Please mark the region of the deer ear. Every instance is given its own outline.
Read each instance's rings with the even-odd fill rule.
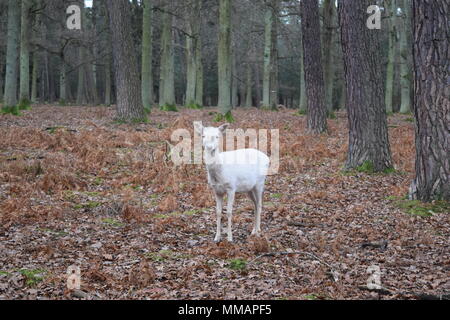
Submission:
[[[194,121],[194,131],[201,135],[203,134],[203,128],[204,128],[202,124],[202,122],[200,122],[196,121],[195,123]]]
[[[231,124],[227,123],[222,125],[219,127],[219,129],[223,134],[225,131],[230,125]]]

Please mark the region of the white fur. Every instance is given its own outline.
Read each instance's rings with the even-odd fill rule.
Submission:
[[[270,162],[268,156],[258,150],[252,149],[241,149],[234,151],[230,151],[221,153],[219,149],[219,142],[221,137],[228,125],[227,123],[218,128],[210,127],[204,127],[200,124],[195,123],[195,129],[202,137],[202,141],[204,148],[204,158],[208,175],[208,182],[214,191],[216,200],[217,228],[215,242],[220,242],[221,238],[221,221],[224,195],[227,195],[228,239],[229,243],[233,241],[232,232],[232,211],[236,192],[246,192],[255,205],[255,213],[254,226],[252,234],[259,234],[261,231],[261,221],[262,201],[265,181]]]

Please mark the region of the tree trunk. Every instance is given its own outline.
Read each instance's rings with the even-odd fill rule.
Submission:
[[[173,47],[172,24],[172,14],[163,11],[162,16],[162,21],[163,27],[161,39],[161,47],[162,51],[161,56],[160,87],[160,106],[162,107],[175,105],[175,98],[174,75],[174,52]],[[167,2],[169,7],[170,7],[170,2]],[[166,10],[170,9],[170,8],[166,8]]]
[[[339,1],[339,16],[341,28],[341,40],[343,49],[344,59],[347,104],[349,128],[349,147],[346,169],[354,168],[364,165],[375,171],[382,171],[392,167],[392,163],[388,135],[386,113],[382,66],[380,62],[381,56],[380,44],[381,30],[369,30],[366,24],[367,16],[366,11],[371,2],[370,0],[360,0],[356,2],[350,1]]]
[[[218,83],[219,91],[218,106],[222,115],[227,115],[231,110],[231,33],[231,12],[232,0],[220,0],[219,29],[218,59]]]
[[[113,53],[114,69],[117,99],[117,119],[123,121],[142,121],[146,119],[141,97],[141,84],[136,56],[135,54],[136,50],[132,38],[131,19],[130,12],[131,10],[129,1],[106,0],[109,16],[110,28],[114,41],[112,42],[113,48]]]
[[[3,101],[3,92],[4,94],[3,85],[3,60],[4,59],[0,60],[0,103],[4,102]]]
[[[247,62],[246,71],[246,99],[245,106],[248,107],[252,107],[252,66],[250,62]]]
[[[4,107],[17,107],[17,92],[18,70],[19,44],[21,12],[20,7],[20,1],[14,0],[9,0],[8,5],[8,17],[7,46],[6,67],[5,84]]]
[[[80,44],[80,45],[78,53],[79,58],[78,61],[79,66],[78,69],[78,76],[77,93],[77,97],[76,101],[77,105],[82,105],[86,103],[87,101],[85,91],[85,64],[86,56],[85,51],[86,51],[82,44]]]
[[[272,42],[271,44],[272,38],[273,14],[272,8],[268,4],[265,13],[265,34],[264,57],[264,61],[263,84],[263,108],[269,108],[270,104],[270,75],[272,59],[271,60]]]
[[[304,55],[302,35],[301,33],[300,38],[300,95],[299,110],[301,114],[306,114],[307,112],[307,107],[306,88],[305,78],[304,65]]]
[[[386,9],[389,15],[389,37],[388,58],[386,72],[386,81],[385,100],[386,110],[388,114],[393,112],[393,103],[394,81],[394,74],[395,70],[394,66],[396,50],[397,31],[395,22],[396,18],[396,9],[395,0],[386,0],[387,4]]]
[[[153,88],[152,65],[152,22],[152,0],[144,0],[143,3],[144,7],[143,10],[143,21],[142,44],[142,97],[143,105],[145,109],[150,110],[152,106],[153,102]]]
[[[409,198],[425,201],[437,200],[441,199],[450,201],[450,90],[449,83],[450,57],[450,31],[448,27],[450,23],[450,0],[435,1],[413,0],[414,54],[414,111],[416,122],[416,176],[410,188]]]
[[[60,104],[64,104],[63,105],[67,102],[67,81],[66,66],[66,62],[64,61],[64,57],[62,57],[60,67]]]
[[[267,108],[276,109],[278,97],[278,50],[277,35],[278,13],[278,0],[271,0],[267,5],[265,16],[265,34],[264,57],[263,93],[263,107]]]
[[[30,22],[29,16],[29,12],[31,5],[30,0],[22,0],[21,15],[21,29],[20,52],[20,78],[19,103],[21,107],[25,107],[29,105],[30,99],[30,88],[29,84],[30,80],[30,71],[29,69],[30,65],[30,61],[29,34],[30,30],[29,26]]]
[[[412,64],[411,63],[412,52],[411,47],[411,11],[411,5],[410,0],[401,0],[402,17],[403,17],[400,30],[400,38],[401,78],[401,102],[400,113],[409,113],[411,110],[411,80],[412,76],[411,71]]]
[[[333,110],[333,91],[334,75],[333,46],[333,41],[335,33],[334,29],[335,27],[336,13],[335,0],[324,0],[324,22],[323,26],[324,30],[324,59],[325,57],[324,66],[325,90],[325,104],[327,108],[328,113],[331,113]]]
[[[317,0],[302,0],[301,4],[302,35],[303,39],[304,61],[308,117],[308,131],[314,133],[322,133],[327,131],[327,121],[326,108],[324,102],[325,98],[324,96],[325,92],[323,75],[322,60],[322,55],[320,37],[320,30],[319,9]]]
[[[31,102],[33,103],[37,103],[38,82],[39,66],[39,58],[37,50],[35,50],[33,54],[32,67],[32,71],[31,90]]]
[[[231,100],[232,108],[236,108],[238,105],[238,72],[236,64],[236,58],[237,60],[236,54],[233,49],[231,60],[232,58],[232,83],[231,96]]]
[[[197,69],[196,74],[196,86],[195,99],[196,105],[200,107],[203,106],[203,101],[204,87],[203,83],[204,79],[203,72],[202,49],[202,45],[201,30],[199,30],[197,42],[196,40],[196,65]]]
[[[105,104],[106,106],[110,106],[112,102],[111,99],[112,94],[111,93],[112,86],[111,67],[111,54],[108,54],[106,58],[105,73]]]
[[[189,10],[187,27],[189,35],[186,38],[186,48],[187,70],[187,82],[185,102],[186,105],[201,107],[203,104],[203,75],[202,58],[201,25],[201,0],[191,0],[191,9]]]

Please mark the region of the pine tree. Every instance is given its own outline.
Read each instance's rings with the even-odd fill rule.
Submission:
[[[232,108],[231,103],[231,78],[232,74],[231,67],[232,69],[231,60],[231,12],[232,0],[220,0],[219,17],[219,33],[218,56],[218,81],[219,91],[218,106],[222,115],[227,117],[227,120],[232,120],[231,111]]]
[[[21,1],[13,0],[8,0],[8,30],[7,32],[8,36],[7,45],[6,68],[5,84],[4,105],[4,110],[8,111],[17,112],[17,96],[18,74],[19,45],[21,12],[21,6],[20,8]]]
[[[317,0],[302,0],[301,10],[303,45],[303,56],[305,75],[308,121],[308,131],[314,133],[322,133],[327,131],[327,119],[325,103],[325,88],[323,75],[321,43],[320,38],[320,32],[319,9]]]
[[[411,186],[409,195],[411,199],[418,199],[424,201],[438,200],[442,199],[450,202],[450,135],[449,126],[450,104],[449,76],[450,62],[450,32],[448,27],[450,23],[450,4],[448,0],[438,1],[413,0],[414,56],[414,111],[416,122],[416,176]]]
[[[349,124],[349,145],[346,168],[356,168],[361,166],[372,171],[382,171],[392,168],[392,161],[388,136],[385,101],[382,66],[379,62],[381,58],[381,30],[370,30],[366,24],[367,19],[366,10],[371,4],[371,0],[360,0],[356,1],[339,1],[339,17],[341,29],[341,39],[344,57],[348,120]]]
[[[21,28],[20,51],[20,79],[19,102],[19,108],[24,109],[28,107],[30,102],[30,85],[29,87],[30,79],[30,46],[29,42],[30,32],[30,20],[29,13],[31,5],[31,0],[22,0],[21,13]]]
[[[117,98],[117,119],[121,121],[144,121],[146,118],[141,97],[141,83],[139,75],[136,55],[130,53],[136,52],[135,46],[132,38],[131,19],[130,11],[131,12],[130,4],[128,1],[106,0],[109,16],[109,20],[112,38],[116,40],[112,42],[113,48],[113,54],[115,83]]]
[[[152,0],[144,0],[143,3],[143,21],[142,44],[142,97],[143,105],[146,110],[150,110],[152,106],[153,102],[153,88],[152,65],[152,46],[153,48],[152,39],[152,9]]]

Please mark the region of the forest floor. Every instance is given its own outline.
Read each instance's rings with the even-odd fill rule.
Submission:
[[[278,128],[280,132],[280,173],[268,177],[262,219],[263,238],[250,237],[253,220],[252,201],[241,195],[236,198],[233,231],[235,242],[214,244],[215,222],[214,198],[207,185],[205,168],[201,165],[173,166],[167,156],[168,148],[166,142],[175,128],[186,128],[193,132],[192,120],[200,120],[213,125],[211,109],[181,111],[177,113],[153,111],[147,124],[128,125],[114,122],[114,108],[38,106],[20,116],[0,115],[0,299],[75,299],[83,294],[70,292],[66,286],[68,266],[77,265],[81,271],[81,290],[91,299],[416,299],[450,292],[450,216],[445,202],[426,205],[405,200],[414,169],[414,132],[412,116],[396,115],[389,118],[390,139],[396,171],[381,174],[359,171],[343,172],[348,142],[346,114],[342,113],[329,122],[329,135],[312,136],[305,133],[305,118],[287,110],[276,112],[247,109],[234,111],[236,122],[232,128]],[[378,267],[381,272],[380,281],[385,289],[376,291],[365,290],[369,278]]]

